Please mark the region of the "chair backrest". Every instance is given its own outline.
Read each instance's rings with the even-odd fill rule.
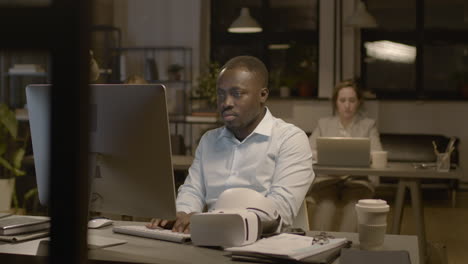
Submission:
[[[304,200],[298,212],[298,213],[293,222],[292,227],[297,228],[301,228],[306,231],[309,231],[310,229],[309,225],[309,221],[307,205],[306,199],[304,199]]]
[[[185,155],[186,147],[185,145],[183,136],[179,134],[177,135],[171,134],[171,150],[172,155]]]

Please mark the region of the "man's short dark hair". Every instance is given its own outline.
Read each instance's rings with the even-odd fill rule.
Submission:
[[[238,56],[231,59],[227,62],[224,65],[221,69],[221,71],[233,69],[238,68],[246,68],[250,72],[257,76],[262,82],[263,87],[268,88],[268,78],[269,73],[265,65],[262,61],[255,57],[251,56]]]

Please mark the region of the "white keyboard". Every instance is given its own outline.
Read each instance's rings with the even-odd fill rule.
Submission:
[[[164,229],[150,229],[144,226],[113,226],[113,232],[143,237],[155,239],[168,241],[180,243],[186,242],[190,240],[190,234],[180,233],[176,232],[172,232],[172,230]]]

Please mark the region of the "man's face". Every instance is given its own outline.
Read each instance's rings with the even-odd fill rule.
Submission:
[[[237,136],[242,135],[246,136],[253,131],[262,117],[263,109],[263,104],[266,100],[268,95],[268,90],[263,85],[262,81],[252,73],[243,68],[235,68],[222,71],[217,82],[217,97],[218,109],[226,127],[232,131]]]

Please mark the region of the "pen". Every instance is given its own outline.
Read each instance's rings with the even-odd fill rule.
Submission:
[[[436,141],[432,141],[432,144],[434,148],[434,151],[436,155],[439,154],[436,143],[434,142]]]

